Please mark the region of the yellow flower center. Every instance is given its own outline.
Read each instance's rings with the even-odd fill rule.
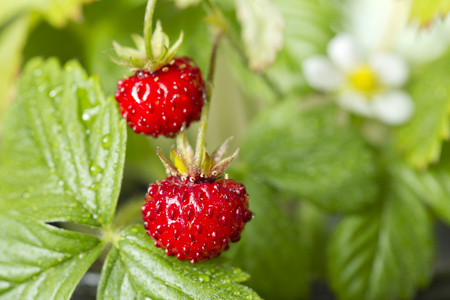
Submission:
[[[378,85],[378,81],[375,73],[366,63],[356,69],[353,73],[350,74],[349,79],[351,86],[355,89],[365,94],[373,94],[376,89],[377,89]]]

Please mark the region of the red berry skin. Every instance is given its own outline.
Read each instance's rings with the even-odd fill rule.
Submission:
[[[228,250],[230,242],[237,242],[247,222],[252,218],[252,214],[248,207],[248,197],[244,185],[237,183],[233,180],[220,178],[212,182],[198,182],[182,181],[175,177],[170,176],[149,186],[145,204],[142,207],[144,226],[149,236],[153,238],[156,246],[165,249],[167,255],[176,255],[179,260],[189,260],[193,263],[220,255],[221,251]]]
[[[184,122],[187,128],[192,121],[200,120],[201,110],[205,99],[204,84],[200,70],[194,63],[192,59],[185,57],[173,59],[171,63],[161,68],[154,72],[137,71],[135,75],[119,81],[115,96],[120,108],[120,112],[127,121],[130,127],[137,133],[141,133],[155,137],[161,134],[172,138],[180,129]]]

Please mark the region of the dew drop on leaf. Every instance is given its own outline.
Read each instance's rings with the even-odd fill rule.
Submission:
[[[105,149],[109,149],[111,144],[111,136],[112,138],[111,134],[107,134],[103,136],[102,141],[102,147]]]
[[[94,162],[90,167],[90,170],[91,174],[95,176],[96,175],[101,172],[102,169]]]
[[[210,281],[210,277],[207,275],[202,274],[200,275],[199,276],[199,280],[202,282],[208,282]]]

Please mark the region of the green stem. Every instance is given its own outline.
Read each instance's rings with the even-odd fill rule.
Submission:
[[[199,129],[197,139],[195,153],[195,160],[200,168],[203,155],[203,150],[205,147],[205,138],[207,126],[209,115],[210,102],[212,94],[212,89],[214,77],[218,46],[223,33],[222,31],[218,31],[215,37],[211,54],[209,66],[208,75],[206,82],[206,97],[204,105],[202,110]]]
[[[144,24],[144,36],[146,51],[147,57],[152,58],[153,58],[152,45],[151,46],[152,30],[152,22],[154,10],[156,2],[156,0],[148,0],[145,13]]]

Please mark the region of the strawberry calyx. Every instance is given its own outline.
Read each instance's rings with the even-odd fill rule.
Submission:
[[[136,47],[134,48],[123,46],[113,40],[113,47],[118,57],[109,56],[112,61],[117,64],[129,68],[133,71],[141,70],[149,72],[154,72],[162,67],[171,63],[175,55],[183,40],[183,33],[181,30],[179,37],[171,47],[169,38],[162,28],[161,22],[157,20],[155,29],[152,33],[152,25],[154,8],[157,0],[149,0],[146,9],[144,27],[144,37],[136,34],[131,35]]]
[[[239,151],[239,148],[230,156],[224,158],[229,143],[232,138],[229,138],[210,155],[209,155],[204,146],[201,147],[199,155],[195,155],[192,148],[187,140],[184,129],[177,135],[177,150],[172,146],[170,153],[170,160],[164,157],[158,147],[157,153],[166,169],[167,174],[178,178],[184,181],[197,182],[202,181],[213,182],[223,173],[237,156]]]

